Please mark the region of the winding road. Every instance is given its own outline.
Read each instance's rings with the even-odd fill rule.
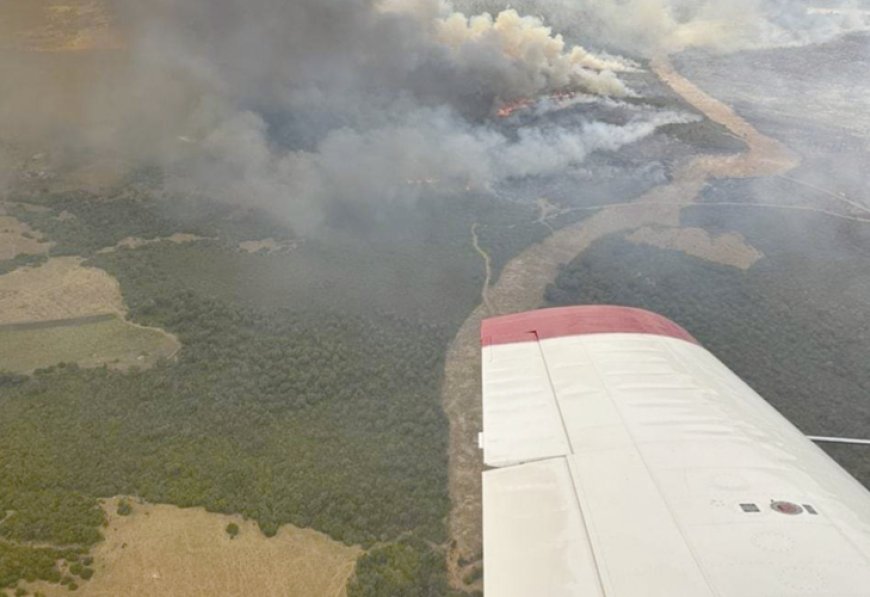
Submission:
[[[489,289],[491,285],[492,275],[492,270],[491,257],[485,250],[481,248],[477,231],[478,227],[478,223],[474,223],[471,228],[472,240],[475,251],[481,256],[484,261],[485,267],[485,279],[481,291],[481,295],[482,305],[488,313],[493,313],[494,310],[489,299]]]

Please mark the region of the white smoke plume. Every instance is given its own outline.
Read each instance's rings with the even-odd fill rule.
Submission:
[[[563,37],[552,32],[539,18],[519,15],[516,10],[508,9],[501,12],[494,18],[488,13],[468,18],[462,13],[450,11],[446,17],[435,21],[436,39],[451,48],[458,60],[474,60],[480,53],[481,46],[487,47],[508,57],[524,68],[525,74],[524,81],[518,82],[525,96],[548,89],[579,88],[592,93],[622,97],[630,92],[614,73],[632,70],[632,64],[625,60],[596,56],[580,46],[572,46],[568,52]]]
[[[729,51],[802,45],[824,41],[843,33],[870,29],[870,6],[863,0],[564,0],[516,0],[508,3],[520,11],[543,15],[548,23],[559,27],[561,31],[589,39],[647,57],[664,53],[672,53],[691,48],[701,48],[719,51]],[[508,4],[502,0],[457,0],[457,5],[469,10],[497,10]]]

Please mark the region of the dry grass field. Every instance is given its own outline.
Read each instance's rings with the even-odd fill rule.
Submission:
[[[159,358],[169,358],[179,350],[181,345],[175,337],[160,329],[143,327],[124,320],[126,310],[117,281],[103,270],[82,266],[79,257],[52,258],[39,267],[21,268],[0,276],[0,369],[25,373],[62,362],[75,363],[85,367],[107,365],[113,368],[126,369],[132,366],[147,368],[154,365]]]
[[[150,368],[161,358],[170,358],[179,350],[180,344],[176,338],[159,329],[142,327],[122,320],[115,315],[84,318],[27,324],[15,324],[0,326],[0,369],[21,373],[27,373],[59,363],[75,363],[83,367],[109,366],[110,368],[127,369],[131,367]]]
[[[314,531],[285,526],[272,538],[266,538],[254,523],[235,516],[209,513],[200,508],[182,509],[173,506],[132,503],[133,511],[129,516],[117,516],[117,499],[109,499],[104,506],[110,523],[104,532],[106,538],[93,552],[95,574],[90,581],[81,583],[75,594],[85,597],[187,597],[238,596],[277,597],[340,596],[345,594],[345,585],[362,550],[357,547],[348,547]],[[40,583],[29,588],[41,591],[48,597],[57,597],[71,594],[66,588]],[[236,523],[241,530],[236,538],[230,539],[225,530],[229,523]]]
[[[80,258],[74,257],[51,258],[40,267],[22,268],[0,276],[0,325],[76,318],[113,313],[122,316],[126,311],[117,281],[106,272],[96,268],[82,267]]]

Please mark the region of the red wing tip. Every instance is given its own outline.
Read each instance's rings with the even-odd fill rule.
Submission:
[[[681,339],[696,344],[701,344],[683,328],[665,317],[646,310],[628,307],[603,305],[589,305],[543,309],[485,319],[481,326],[481,342],[482,346],[540,340],[550,338],[592,334],[623,333],[637,333],[659,335]]]

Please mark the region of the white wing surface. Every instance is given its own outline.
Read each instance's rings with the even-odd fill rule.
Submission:
[[[482,328],[483,426],[482,446],[487,470],[483,476],[484,582],[487,596],[678,597],[865,597],[870,595],[870,493],[678,325],[654,314],[636,309],[594,306],[550,309],[484,320]]]

